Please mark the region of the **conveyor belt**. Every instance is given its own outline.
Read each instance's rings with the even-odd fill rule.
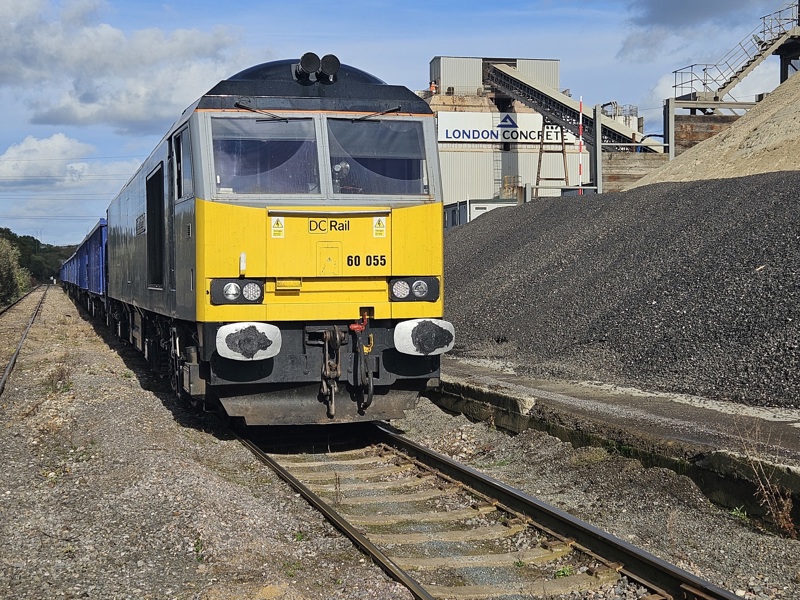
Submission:
[[[486,81],[490,85],[540,112],[552,121],[578,136],[580,108],[579,102],[520,73],[512,67],[500,64],[493,64],[488,66]],[[642,140],[642,134],[610,118],[601,118],[603,150],[641,150],[651,152],[663,152],[663,145],[653,140]],[[583,130],[585,142],[589,145],[595,145],[595,121],[593,112],[583,109]],[[635,147],[628,146],[633,143],[641,144]],[[622,146],[615,147],[614,143]]]

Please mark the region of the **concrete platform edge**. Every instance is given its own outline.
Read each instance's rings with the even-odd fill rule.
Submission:
[[[617,427],[610,427],[601,420],[591,420],[570,414],[540,398],[514,395],[503,389],[491,389],[487,386],[461,380],[443,373],[439,393],[433,401],[443,409],[515,434],[530,429],[543,431],[575,446],[598,446],[638,460],[646,466],[667,468],[691,478],[703,491],[710,500],[729,509],[742,509],[752,516],[766,516],[757,494],[760,483],[756,475],[757,468],[770,474],[770,483],[779,485],[790,492],[794,504],[792,513],[795,523],[800,522],[800,473],[794,468],[761,460],[756,461],[729,450],[653,437],[644,438],[632,431]]]

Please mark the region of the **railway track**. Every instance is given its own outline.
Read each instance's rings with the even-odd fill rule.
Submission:
[[[14,303],[0,311],[0,353],[2,357],[2,364],[6,365],[0,380],[0,395],[5,388],[6,382],[15,365],[18,356],[32,325],[40,311],[50,285],[41,285],[29,292]]]
[[[252,452],[292,486],[389,574],[421,599],[538,598],[593,591],[615,586],[633,589],[633,597],[652,599],[733,600],[736,596],[534,498],[392,432],[384,426],[375,425],[359,430],[359,442],[323,441],[323,450],[270,447],[254,439],[241,439]]]

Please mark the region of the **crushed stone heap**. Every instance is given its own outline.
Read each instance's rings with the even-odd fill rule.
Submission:
[[[456,325],[456,356],[504,359],[530,375],[570,379],[584,379],[664,391],[681,392],[751,404],[800,407],[800,213],[796,190],[800,189],[800,172],[790,171],[719,180],[655,184],[616,194],[551,198],[491,212],[445,234],[445,316]]]
[[[800,142],[800,77],[793,76],[788,79],[726,130],[702,142],[637,182],[636,187],[656,183],[728,178],[765,173],[800,169],[800,155],[798,149]]]

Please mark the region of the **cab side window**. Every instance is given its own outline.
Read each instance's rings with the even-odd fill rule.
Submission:
[[[188,128],[182,129],[182,131],[175,135],[173,144],[175,156],[176,199],[181,199],[194,196],[193,185],[191,153],[191,147]]]

